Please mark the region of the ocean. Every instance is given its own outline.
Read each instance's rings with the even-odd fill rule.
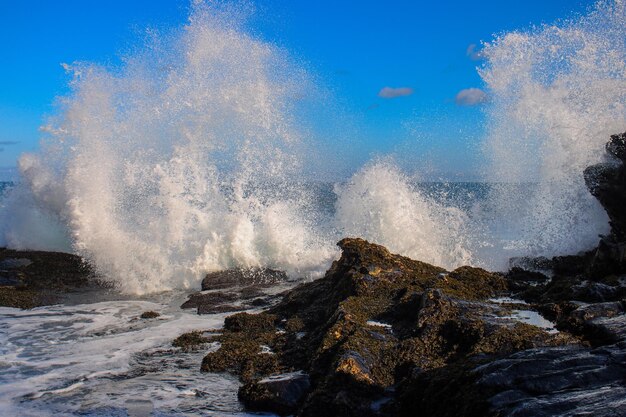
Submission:
[[[603,148],[610,135],[625,131],[626,121],[626,8],[622,1],[601,1],[588,14],[554,24],[500,34],[484,46],[485,63],[479,70],[491,99],[485,106],[486,119],[481,182],[428,182],[418,170],[424,161],[415,161],[415,171],[400,167],[390,158],[375,158],[335,181],[321,181],[326,172],[315,172],[315,161],[335,160],[336,155],[323,155],[307,132],[305,116],[313,110],[303,97],[316,97],[315,77],[286,56],[284,50],[245,31],[235,15],[214,14],[209,6],[197,5],[186,27],[132,54],[115,71],[97,64],[79,63],[72,66],[71,92],[43,130],[41,149],[21,156],[18,162],[19,180],[4,191],[0,213],[0,246],[23,249],[73,252],[83,257],[117,289],[113,292],[30,310],[0,308],[0,415],[41,416],[147,416],[246,415],[236,398],[237,381],[232,376],[200,374],[201,353],[171,356],[171,340],[188,330],[220,328],[224,315],[199,316],[178,308],[188,293],[198,290],[205,273],[232,268],[266,267],[285,271],[295,282],[319,278],[339,254],[336,242],[345,236],[361,237],[389,248],[393,252],[450,269],[468,264],[496,271],[507,270],[509,257],[568,255],[592,248],[609,229],[607,214],[587,190],[582,171],[590,165],[608,161]],[[160,311],[163,316],[151,321],[135,320],[145,310]]]

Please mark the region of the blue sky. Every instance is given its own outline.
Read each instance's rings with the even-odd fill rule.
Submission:
[[[252,24],[258,36],[284,47],[322,81],[330,89],[352,119],[356,135],[364,154],[396,152],[445,162],[436,174],[468,179],[472,177],[477,162],[472,151],[481,138],[483,117],[480,106],[459,106],[454,99],[462,89],[480,88],[482,83],[475,70],[480,63],[467,55],[468,46],[490,40],[493,34],[550,22],[584,12],[593,2],[588,0],[464,1],[442,0],[435,2],[401,1],[313,1],[267,0],[256,4],[257,13]],[[124,0],[93,1],[63,0],[16,1],[0,0],[0,168],[14,167],[20,152],[36,149],[39,138],[38,128],[46,114],[52,113],[55,97],[66,94],[68,77],[60,65],[64,62],[87,61],[116,65],[120,57],[138,41],[147,27],[167,28],[180,26],[186,21],[189,2],[173,0]]]

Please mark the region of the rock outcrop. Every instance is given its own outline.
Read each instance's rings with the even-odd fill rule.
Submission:
[[[288,276],[283,272],[265,268],[256,268],[248,269],[236,268],[223,271],[213,272],[206,275],[202,282],[202,291],[190,295],[188,300],[180,306],[184,309],[195,308],[199,314],[213,314],[246,310],[261,307],[266,307],[276,300],[276,294],[271,291],[281,284],[288,282]]]
[[[0,248],[0,305],[4,306],[22,308],[31,308],[42,305],[58,302],[62,294],[95,285],[101,286],[105,284],[96,281],[93,269],[81,258],[70,254],[54,252],[28,251],[19,251]]]
[[[513,313],[519,305],[489,301],[489,297],[496,297],[508,292],[504,276],[477,268],[465,267],[449,272],[434,266],[389,253],[384,247],[358,239],[345,239],[338,243],[344,253],[323,278],[300,286],[286,293],[281,303],[260,314],[238,313],[226,319],[223,333],[209,340],[220,342],[220,348],[206,355],[201,370],[213,372],[233,372],[244,382],[239,397],[249,408],[303,416],[332,415],[383,415],[395,413],[400,401],[394,390],[419,375],[468,363],[468,358],[504,355],[524,349],[567,345],[578,341],[565,333],[556,333],[514,320]],[[474,398],[476,404],[486,404],[486,398]],[[300,375],[297,383],[286,375]]]

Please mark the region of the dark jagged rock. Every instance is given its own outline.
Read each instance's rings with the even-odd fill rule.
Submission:
[[[225,291],[200,292],[191,294],[186,302],[180,306],[184,309],[193,308],[197,309],[198,314],[211,314],[241,311],[270,305],[276,297],[263,292],[264,286],[249,285],[245,287],[233,287]]]
[[[489,409],[491,413],[501,416],[561,416],[566,415],[613,416],[626,415],[626,410],[624,378],[626,374],[626,351],[624,346],[615,345],[593,350],[572,346],[526,350],[481,366],[474,371],[477,375],[475,385],[489,393]]]
[[[226,319],[223,333],[210,339],[221,343],[219,349],[206,355],[202,364],[203,371],[236,373],[245,384],[240,391],[240,397],[255,409],[270,410],[284,414],[294,412],[293,407],[280,408],[267,399],[278,396],[262,382],[269,376],[299,371],[310,376],[310,385],[295,410],[299,416],[336,415],[384,415],[397,406],[399,398],[393,394],[394,388],[413,377],[466,362],[468,358],[489,355],[503,355],[523,349],[572,343],[576,340],[564,333],[551,334],[537,327],[510,319],[511,307],[487,301],[507,291],[505,277],[477,268],[463,267],[451,272],[428,264],[390,253],[383,247],[358,239],[345,239],[338,243],[343,251],[342,257],[334,263],[324,278],[301,285],[287,292],[281,302],[267,311],[259,314],[238,313]]]
[[[616,161],[592,166],[585,170],[585,181],[590,191],[601,203],[609,216],[611,227],[611,234],[603,238],[598,248],[594,254],[594,258],[590,267],[591,272],[596,275],[603,275],[626,272],[626,209],[626,169],[624,165],[626,161],[625,154],[626,133],[618,135],[613,135],[606,147],[607,153],[613,157]]]
[[[209,273],[202,281],[202,290],[209,290],[222,289],[234,287],[258,286],[268,286],[287,281],[288,278],[285,272],[266,268],[251,268],[247,269],[237,268]]]
[[[91,286],[101,286],[105,284],[98,281],[92,268],[80,257],[65,253],[33,251],[19,251],[0,248],[0,305],[21,308],[30,308],[57,302],[62,294]]]
[[[251,410],[266,411],[274,412],[278,414],[285,415],[295,412],[310,388],[310,380],[309,376],[300,372],[295,373],[279,375],[245,384],[239,391],[238,396],[247,408]]]
[[[188,300],[180,306],[182,309],[197,308],[204,305],[213,306],[220,305],[233,302],[239,299],[239,295],[235,293],[231,292],[228,293],[224,292],[220,292],[216,293],[195,293],[190,295]]]

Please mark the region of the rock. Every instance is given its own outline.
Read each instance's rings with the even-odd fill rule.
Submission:
[[[626,272],[626,210],[626,173],[624,153],[624,144],[626,140],[626,133],[618,135],[613,135],[606,146],[607,153],[615,158],[614,162],[604,163],[592,166],[586,169],[584,173],[586,183],[589,190],[600,202],[609,216],[611,227],[611,234],[603,238],[596,251],[590,270],[597,275],[604,275],[612,273],[621,273]]]
[[[195,293],[190,295],[188,300],[180,306],[182,309],[193,308],[197,308],[201,306],[205,306],[210,307],[228,303],[238,300],[239,296],[235,293],[218,292],[216,293]]]
[[[183,334],[176,338],[172,343],[173,346],[181,348],[183,351],[187,352],[196,349],[210,341],[207,337],[204,336],[202,332],[198,331],[195,331]]]
[[[309,390],[311,385],[309,376],[301,372],[294,372],[296,373],[283,374],[270,377],[246,384],[239,390],[238,397],[249,410],[268,411],[283,415],[291,414],[295,412],[306,394]]]
[[[254,268],[246,269],[236,268],[223,271],[219,271],[210,273],[202,280],[202,290],[211,290],[235,287],[253,286],[268,286],[287,281],[288,277],[284,272],[266,268]]]
[[[0,305],[21,308],[32,308],[37,306],[56,303],[67,293],[91,287],[101,287],[107,285],[98,280],[92,268],[80,257],[65,253],[33,251],[19,251],[0,248]]]
[[[397,387],[397,399],[388,411],[388,415],[409,416],[497,416],[501,417],[540,416],[572,416],[576,415],[609,416],[626,415],[626,404],[623,400],[626,391],[623,380],[626,370],[626,343],[620,343],[596,349],[573,345],[527,349],[502,357],[474,357],[458,363],[424,372],[414,373]]]
[[[243,305],[226,304],[216,305],[208,305],[205,304],[198,306],[197,311],[199,315],[208,314],[215,314],[230,313],[248,310],[251,306]]]
[[[25,258],[6,258],[1,261],[0,262],[0,269],[13,269],[17,268],[26,267],[34,263],[30,260]]]
[[[566,347],[536,349],[522,351],[479,367],[474,371],[478,376],[476,386],[490,393],[489,403],[490,412],[502,416],[540,416],[575,415],[612,416],[626,415],[626,404],[623,400],[626,393],[626,388],[623,383],[626,372],[626,352],[623,347],[613,346],[592,350],[580,347]]]
[[[542,273],[533,271],[526,270],[520,267],[512,267],[506,275],[506,279],[510,282],[514,283],[518,286],[526,287],[530,285],[544,284],[549,281],[549,277]]]
[[[626,277],[609,275],[598,279],[593,280],[584,275],[565,276],[561,275],[556,275],[548,282],[544,284],[523,286],[511,281],[508,286],[521,291],[517,294],[528,302],[541,304],[565,302],[566,301],[576,301],[594,303],[619,300],[626,297]]]
[[[440,268],[391,253],[381,246],[358,239],[345,239],[338,243],[343,250],[341,258],[334,263],[324,278],[301,285],[287,292],[278,304],[259,314],[239,313],[226,318],[223,333],[213,339],[221,344],[219,349],[206,355],[202,364],[202,371],[236,373],[244,383],[239,395],[255,408],[273,412],[279,409],[265,401],[275,395],[261,382],[273,375],[299,371],[309,376],[311,386],[295,410],[298,416],[339,415],[379,415],[396,403],[393,388],[412,375],[443,368],[476,355],[500,355],[534,347],[562,345],[576,341],[565,334],[551,334],[540,328],[518,322],[511,317],[511,307],[489,302],[489,298],[506,293],[507,283],[504,277],[478,268],[464,267],[448,272]],[[281,409],[285,414],[294,410]]]
[[[156,318],[160,316],[160,313],[152,311],[145,311],[147,312],[143,312],[140,317],[142,319],[151,319]]]
[[[606,148],[607,152],[617,158],[623,162],[626,162],[626,133],[621,133],[623,134],[612,135],[610,141],[606,144]]]
[[[250,285],[243,287],[232,287],[225,291],[198,292],[190,295],[188,300],[180,306],[184,309],[196,307],[198,314],[212,314],[242,311],[262,306],[267,306],[271,304],[276,297],[275,295],[268,295],[263,292],[263,286]]]
[[[24,287],[11,286],[9,287],[0,287],[0,304],[1,306],[25,309],[29,309],[46,304],[42,295],[40,292],[28,289]]]
[[[220,347],[217,351],[209,353],[203,358],[201,370],[205,372],[231,372],[239,375],[243,382],[249,382],[275,373],[279,373],[284,369],[281,365],[280,359],[272,352],[279,349],[284,336],[276,332],[275,323],[277,317],[269,314],[260,314],[256,315],[245,313],[238,313],[226,318],[223,334],[211,339],[220,343]]]
[[[594,334],[598,334],[601,336],[597,338],[596,345],[605,344],[611,342],[618,342],[626,340],[626,316],[623,311],[622,312],[613,316],[606,316],[597,318],[590,321],[588,323]]]
[[[552,260],[545,257],[514,257],[509,259],[509,268],[512,269],[518,268],[522,270],[531,271],[537,272],[550,270],[553,268],[553,264]]]

